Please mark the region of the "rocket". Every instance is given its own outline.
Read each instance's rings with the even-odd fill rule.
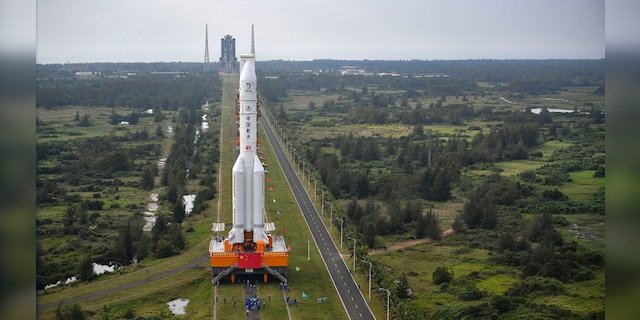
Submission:
[[[257,82],[255,70],[255,54],[250,55],[243,55],[239,84],[239,154],[232,169],[232,207],[233,225],[228,236],[230,244],[246,244],[250,242],[257,243],[261,240],[265,243],[270,242],[265,230],[264,218],[265,210],[265,171],[257,152],[257,121],[258,117],[257,102]]]

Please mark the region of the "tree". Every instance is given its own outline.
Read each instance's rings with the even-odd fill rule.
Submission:
[[[442,236],[442,232],[438,221],[437,216],[430,208],[425,217],[427,221],[426,235],[433,240],[440,240]]]
[[[422,125],[421,124],[418,124],[414,125],[412,132],[413,135],[417,137],[422,137],[424,134],[424,129]]]
[[[155,257],[160,258],[168,257],[174,254],[175,254],[176,250],[174,246],[168,241],[164,239],[160,239],[157,244],[156,247],[155,253]]]
[[[409,285],[407,278],[404,272],[403,272],[400,277],[397,281],[397,293],[398,297],[404,299],[404,298],[408,298],[412,295],[412,290]]]
[[[162,125],[158,125],[156,128],[155,132],[157,137],[160,138],[164,138],[164,133],[162,129]]]
[[[141,234],[139,239],[134,244],[134,246],[135,256],[138,261],[140,261],[144,259],[148,256],[149,250],[149,239],[147,235],[145,234]]]
[[[80,121],[80,116],[79,111],[77,111],[74,118],[74,121]]]
[[[118,252],[120,257],[124,263],[128,264],[132,262],[133,260],[134,247],[133,246],[133,237],[132,235],[130,221],[127,221],[125,225],[121,227],[119,232],[118,247]]]
[[[162,113],[160,107],[156,107],[154,110],[154,122],[161,122],[165,117]],[[168,107],[168,101],[166,98],[164,102],[163,100],[163,105],[165,101]]]
[[[453,222],[452,223],[452,228],[455,233],[459,233],[464,231],[464,222],[462,217],[459,213],[458,215],[456,215]]]
[[[283,120],[287,120],[287,114],[282,103],[280,103],[279,108],[279,118]]]
[[[135,312],[130,308],[129,307],[123,315],[123,318],[127,320],[131,320],[136,318]]]
[[[116,113],[115,108],[112,108],[110,118],[110,123],[113,125],[115,125],[119,124],[119,118],[120,118],[118,114]]]
[[[487,229],[493,229],[497,223],[497,210],[493,199],[487,196],[481,197],[474,195],[469,199],[471,200],[464,205],[462,216],[468,228],[474,228],[481,227]]]
[[[139,116],[137,112],[134,109],[128,117],[128,122],[131,124],[137,124],[139,120]]]
[[[86,281],[88,281],[92,279],[94,275],[93,268],[93,264],[90,255],[85,255],[87,256],[84,256],[80,263],[79,268],[78,275],[79,273],[79,280]]]
[[[88,114],[85,113],[81,121],[80,120],[79,126],[83,127],[87,127],[91,126],[90,118]]]
[[[150,190],[154,188],[155,180],[154,181],[155,175],[155,171],[153,167],[155,165],[149,165],[144,167],[141,178],[140,184],[142,188],[146,190]]]
[[[436,268],[432,274],[432,280],[434,284],[438,284],[449,283],[452,279],[453,281],[453,272],[448,270],[449,269],[443,266],[441,266]]]
[[[172,214],[173,221],[177,223],[181,223],[184,220],[185,216],[185,207],[183,202],[182,204],[182,197],[181,197],[173,204],[172,209]]]
[[[56,309],[55,314],[56,320],[82,320],[86,319],[84,312],[82,310],[78,304],[75,304],[71,306],[64,307],[60,304]]]
[[[102,208],[102,206],[98,205],[96,206],[92,204],[95,202],[85,202],[80,206],[76,208],[76,218],[78,223],[85,226],[89,223],[88,214],[88,208],[87,204],[93,208],[91,209],[98,209],[98,207]]]
[[[65,214],[63,218],[63,233],[66,234],[71,234],[75,233],[74,221],[75,221],[76,206],[68,206],[65,212]]]
[[[416,232],[416,238],[423,238],[428,235],[427,234],[427,230],[429,223],[428,219],[423,215],[421,213],[417,221],[415,234]]]

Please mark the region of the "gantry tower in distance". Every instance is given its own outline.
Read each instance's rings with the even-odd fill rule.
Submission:
[[[210,63],[209,53],[208,36],[208,25],[205,25],[205,45],[204,64],[204,71],[209,71]]]

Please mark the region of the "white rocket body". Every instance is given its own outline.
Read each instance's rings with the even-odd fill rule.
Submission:
[[[268,243],[268,237],[264,230],[264,199],[264,179],[265,172],[257,153],[257,99],[255,65],[255,60],[252,55],[243,60],[239,83],[239,100],[240,104],[239,117],[239,135],[240,141],[239,145],[240,153],[233,167],[232,186],[233,226],[228,237],[231,244],[244,243],[244,231],[251,231],[253,235],[253,243],[262,240]]]

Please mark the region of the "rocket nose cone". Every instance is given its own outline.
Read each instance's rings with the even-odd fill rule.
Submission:
[[[256,77],[254,61],[252,60],[248,60],[244,65],[240,75],[240,81],[244,82],[251,81],[249,82],[254,82],[256,81]]]

